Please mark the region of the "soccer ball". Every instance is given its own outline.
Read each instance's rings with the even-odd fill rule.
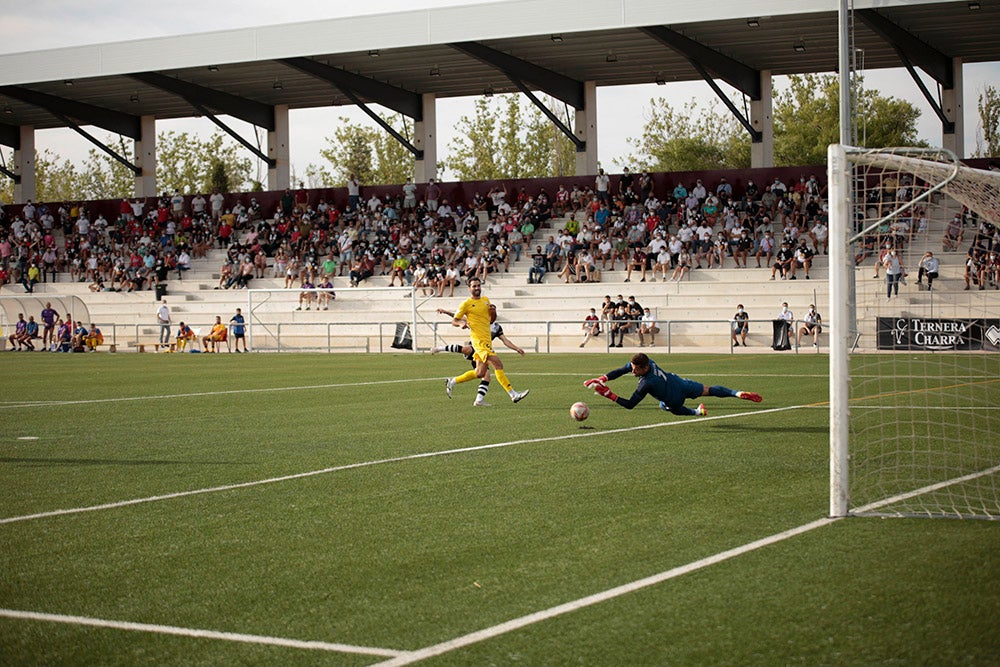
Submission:
[[[570,414],[574,420],[582,422],[588,418],[589,414],[589,408],[587,404],[582,402],[577,402],[572,405],[570,409]]]

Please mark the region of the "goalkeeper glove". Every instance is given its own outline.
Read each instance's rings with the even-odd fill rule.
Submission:
[[[606,375],[599,376],[601,377],[586,380],[584,383],[585,386],[589,388],[595,384],[602,384],[602,385],[607,383],[608,379]]]
[[[617,402],[618,397],[609,387],[601,383],[591,384],[591,388],[598,394],[612,401]]]

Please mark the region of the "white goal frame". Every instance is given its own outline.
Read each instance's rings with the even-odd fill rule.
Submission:
[[[880,225],[940,193],[973,210],[995,225],[1000,221],[1000,211],[996,206],[996,185],[992,175],[962,166],[957,157],[941,149],[862,149],[835,143],[828,148],[828,164],[830,256],[830,286],[828,311],[832,318],[829,373],[830,517],[842,517],[851,514],[876,514],[891,504],[1000,471],[1000,465],[992,464],[983,470],[913,489],[898,496],[875,501],[852,511],[849,485],[851,424],[850,420],[851,354],[858,344],[860,336],[857,328],[854,243]],[[855,165],[914,175],[914,184],[919,179],[922,185],[919,195],[904,203],[895,204],[892,211],[879,211],[872,220],[857,212],[865,210],[865,202],[857,199]],[[936,516],[967,516],[963,513],[932,512]],[[973,512],[972,516],[980,516],[983,512]],[[986,516],[993,519],[993,509]]]

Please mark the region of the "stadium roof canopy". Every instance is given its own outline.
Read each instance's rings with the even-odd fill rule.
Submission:
[[[838,0],[774,0],[673,3],[660,0],[522,0],[316,21],[0,55],[0,141],[15,136],[17,126],[47,128],[90,124],[136,138],[139,117],[174,118],[225,113],[267,127],[274,104],[293,109],[372,102],[417,118],[421,114],[420,96],[430,92],[441,98],[530,90],[541,91],[579,109],[584,81],[603,86],[710,79],[726,81],[752,96],[763,71],[773,75],[835,71],[838,57]],[[948,89],[955,58],[965,63],[1000,60],[1000,3],[994,1],[854,0],[854,48],[863,50],[865,69],[914,65]]]

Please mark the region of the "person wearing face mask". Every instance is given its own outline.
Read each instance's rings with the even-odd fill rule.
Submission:
[[[773,323],[773,336],[772,349],[777,350],[790,350],[791,348],[789,337],[789,332],[791,324],[794,320],[794,314],[788,307],[787,302],[783,302],[781,309]]]
[[[822,331],[821,324],[823,320],[813,304],[810,304],[809,309],[804,318],[803,323],[800,327],[797,334],[797,346],[801,345],[801,340],[803,335],[812,335],[813,339],[812,347],[818,347],[818,337]]]
[[[892,249],[883,259],[882,264],[886,271],[887,299],[891,299],[894,294],[898,297],[898,286],[904,274],[903,267],[896,249]]]
[[[732,333],[731,335],[733,346],[740,346],[741,342],[744,347],[747,347],[746,339],[748,332],[749,315],[745,310],[743,304],[738,304],[737,309],[732,321]],[[739,342],[736,338],[739,337]]]

